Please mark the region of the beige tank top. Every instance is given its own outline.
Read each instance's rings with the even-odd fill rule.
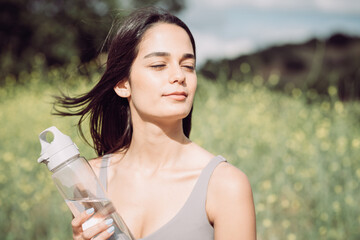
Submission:
[[[219,163],[226,161],[222,156],[215,156],[202,171],[190,195],[183,206],[175,216],[168,222],[159,229],[153,233],[139,240],[214,240],[214,230],[211,224],[209,223],[205,207],[208,184],[213,171]],[[104,188],[107,189],[107,167],[109,163],[110,155],[105,155],[103,158],[99,174],[100,181]]]

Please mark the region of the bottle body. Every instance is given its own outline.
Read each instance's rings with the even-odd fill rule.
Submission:
[[[108,239],[115,240],[131,240],[135,239],[118,213],[112,203],[107,197],[103,188],[99,182],[97,177],[86,159],[77,155],[56,168],[52,170],[53,174],[52,177],[58,189],[74,216],[78,216],[82,212],[90,208],[94,208],[95,213],[88,221],[83,224],[83,229],[88,228],[100,222],[105,218],[112,218],[115,229],[114,234]]]

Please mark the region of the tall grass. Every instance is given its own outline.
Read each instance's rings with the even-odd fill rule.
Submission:
[[[343,103],[336,99],[336,89],[329,88],[332,98],[328,100],[315,99],[311,105],[307,104],[305,96],[310,93],[294,90],[292,97],[270,91],[254,78],[242,83],[220,79],[215,83],[199,77],[198,93],[195,99],[191,139],[215,154],[220,154],[246,173],[252,185],[256,207],[258,239],[286,239],[290,240],[309,239],[360,239],[360,209],[357,204],[360,197],[359,181],[360,177],[360,105],[356,103]],[[51,115],[51,95],[58,93],[59,86],[72,93],[84,92],[95,83],[80,75],[74,74],[64,80],[64,69],[45,72],[39,68],[30,74],[21,74],[21,85],[15,84],[11,76],[6,79],[7,84],[0,88],[0,120],[2,124],[0,131],[0,235],[3,240],[32,239],[71,239],[70,212],[55,188],[46,167],[36,163],[40,152],[38,134],[47,127],[54,125],[71,137],[76,142],[84,156],[89,159],[95,156],[95,152],[80,139],[74,126],[78,120],[74,118],[60,118]],[[100,76],[94,72],[91,76],[95,82]]]

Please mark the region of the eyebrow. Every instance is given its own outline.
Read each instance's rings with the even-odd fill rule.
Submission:
[[[154,52],[150,53],[144,56],[145,60],[146,58],[155,57],[166,57],[170,56],[170,53],[166,52]],[[183,53],[182,59],[195,59],[195,58],[194,54],[186,53],[184,55]]]

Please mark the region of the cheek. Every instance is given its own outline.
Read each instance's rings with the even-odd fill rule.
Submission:
[[[150,90],[149,87],[151,87],[151,81],[148,80],[148,76],[145,73],[141,72],[143,71],[135,70],[135,72],[131,74],[130,81],[131,93],[132,97],[140,97],[145,94]]]
[[[137,79],[133,78],[134,81],[131,82],[131,100],[136,108],[148,108],[152,106],[156,100],[157,95],[158,91],[156,86],[147,79],[144,79],[140,81],[139,81],[142,77],[137,75]]]
[[[135,104],[147,105],[152,104],[154,98],[154,94],[152,90],[148,88],[145,84],[134,87],[136,90],[131,92],[133,93],[131,95],[132,100],[134,103]]]
[[[188,90],[192,92],[193,96],[195,94],[197,87],[197,77],[195,76],[193,80],[188,82]]]

